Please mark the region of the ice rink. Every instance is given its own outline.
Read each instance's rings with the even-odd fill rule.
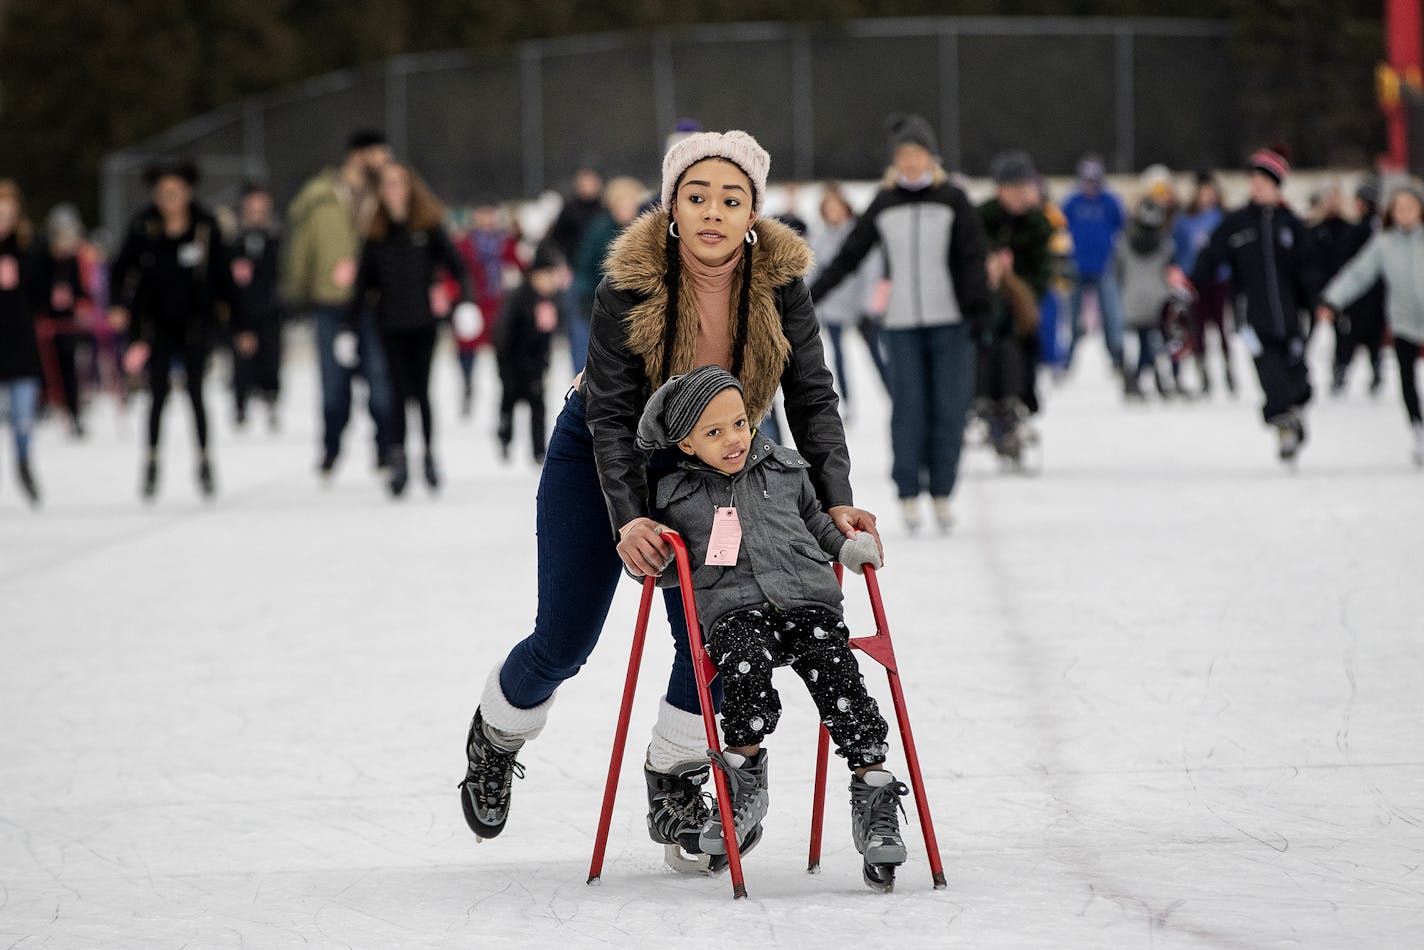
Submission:
[[[602,886],[584,884],[638,592],[628,581],[590,664],[563,688],[546,734],[526,749],[506,834],[477,845],[457,805],[464,733],[487,671],[533,622],[535,469],[527,459],[501,466],[493,450],[493,364],[484,361],[475,419],[456,419],[453,356],[439,353],[439,420],[447,487],[433,500],[421,485],[393,504],[372,476],[368,420],[358,417],[333,486],[317,483],[315,367],[299,353],[289,365],[282,433],[234,432],[219,372],[210,386],[220,497],[209,505],[196,497],[186,404],[170,403],[160,498],[147,508],[137,498],[139,417],[96,406],[84,444],[46,426],[35,451],[46,507],[32,514],[17,500],[7,431],[0,466],[0,948],[649,947],[698,944],[788,948],[891,947],[1424,947],[1424,474],[1411,466],[1392,362],[1383,395],[1366,397],[1361,365],[1345,399],[1317,396],[1300,471],[1284,472],[1258,416],[1257,384],[1239,352],[1240,399],[1124,407],[1091,340],[1074,378],[1047,393],[1044,472],[1036,478],[1001,474],[982,448],[966,455],[953,534],[907,537],[892,506],[884,398],[861,352],[853,363],[860,402],[849,430],[859,503],[880,513],[889,557],[881,577],[950,887],[933,891],[913,806],[905,828],[911,856],[890,896],[865,888],[850,840],[843,769],[833,760],[822,874],[804,873],[816,717],[791,671],[779,673],[787,714],[770,742],[772,806],[763,843],[745,862],[750,900],[732,904],[728,879],[676,876],[646,836],[640,757],[671,654],[664,623],[655,617]],[[864,586],[850,579],[851,627],[867,634]],[[557,405],[567,364],[557,356],[550,393]],[[883,675],[866,676],[888,711]]]

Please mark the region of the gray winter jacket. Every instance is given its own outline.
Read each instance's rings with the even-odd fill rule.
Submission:
[[[720,617],[739,608],[767,604],[781,609],[809,605],[839,606],[844,597],[831,565],[847,540],[821,506],[809,476],[809,464],[794,450],[779,446],[759,434],[754,436],[748,461],[742,471],[730,477],[692,458],[658,481],[655,500],[663,522],[675,529],[687,544],[700,623],[706,632]],[[715,509],[735,505],[743,535],[737,563],[729,567],[705,565]],[[659,580],[659,586],[676,586],[676,570],[668,569]]]
[[[1150,329],[1160,325],[1163,310],[1171,292],[1165,273],[1175,254],[1175,242],[1165,236],[1154,249],[1145,253],[1131,247],[1127,234],[1119,238],[1115,252],[1115,266],[1121,294],[1121,304],[1125,325],[1131,329]]]
[[[1386,305],[1387,319],[1395,335],[1414,343],[1424,344],[1424,226],[1407,232],[1394,228],[1376,233],[1330,282],[1322,294],[1323,301],[1335,311],[1341,311],[1367,292],[1377,279],[1383,278],[1386,288]]]

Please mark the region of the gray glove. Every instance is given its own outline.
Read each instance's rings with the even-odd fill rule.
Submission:
[[[838,556],[839,562],[858,574],[863,573],[864,565],[869,564],[872,568],[880,569],[882,563],[874,536],[867,532],[857,532],[854,538],[847,539],[842,546]]]

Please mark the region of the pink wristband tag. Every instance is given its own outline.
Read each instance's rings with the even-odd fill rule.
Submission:
[[[742,531],[736,507],[717,507],[715,511],[713,524],[709,539],[705,565],[710,566],[733,566],[737,563],[742,536]]]

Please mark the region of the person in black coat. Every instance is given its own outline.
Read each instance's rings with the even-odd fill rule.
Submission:
[[[1290,166],[1280,153],[1263,148],[1252,155],[1249,163],[1251,199],[1247,206],[1226,214],[1195,262],[1191,283],[1199,287],[1209,286],[1223,263],[1230,264],[1230,280],[1237,304],[1235,318],[1243,341],[1253,358],[1266,399],[1262,411],[1264,420],[1277,430],[1281,460],[1293,460],[1306,438],[1303,410],[1313,395],[1305,360],[1306,327],[1301,314],[1312,306],[1319,285],[1305,224],[1282,202],[1281,186]]]
[[[76,438],[84,435],[76,351],[80,342],[87,335],[78,325],[79,307],[91,298],[84,284],[79,255],[84,238],[83,225],[73,205],[63,204],[52,209],[47,221],[45,242],[36,255],[37,275],[35,288],[40,311],[47,323],[49,341],[65,407],[70,417],[71,432]]]
[[[198,174],[192,162],[150,166],[145,176],[154,200],[134,217],[111,270],[109,323],[116,331],[127,332],[130,343],[125,358],[127,366],[146,367],[151,400],[142,494],[147,499],[156,495],[162,414],[171,388],[171,373],[180,360],[194,416],[199,462],[197,474],[201,492],[209,498],[216,492],[209,450],[209,431],[202,387],[209,357],[220,323],[229,322],[235,331],[242,332],[240,303],[233,282],[228,250],[215,217],[192,197]]]
[[[1357,350],[1363,348],[1369,357],[1372,374],[1369,389],[1370,395],[1376,395],[1382,386],[1382,355],[1386,325],[1386,291],[1382,278],[1352,304],[1344,309],[1335,319],[1336,344],[1334,354],[1331,393],[1337,395],[1343,392],[1346,384],[1349,367]],[[1368,180],[1355,191],[1356,221],[1349,229],[1344,246],[1344,259],[1327,275],[1321,274],[1323,284],[1360,251],[1380,227],[1379,212],[1379,187],[1376,181]]]
[[[534,461],[542,466],[546,445],[544,387],[549,361],[550,340],[557,323],[556,299],[560,289],[560,275],[564,262],[558,249],[548,240],[538,246],[532,264],[521,285],[506,297],[495,328],[495,349],[502,389],[498,429],[498,437],[503,457],[508,460],[513,434],[513,417],[516,406],[522,401],[529,406],[531,437]]]
[[[473,294],[466,266],[443,228],[444,208],[409,166],[391,163],[381,171],[378,205],[363,248],[347,319],[348,328],[345,349],[354,355],[356,326],[362,307],[375,303],[378,325],[395,396],[389,464],[391,495],[401,497],[409,478],[405,448],[406,414],[411,401],[419,408],[425,449],[424,477],[431,490],[439,488],[440,476],[433,449],[433,415],[428,389],[439,318],[448,315],[449,302],[439,300],[438,271],[442,269],[460,284],[460,306],[472,306]]]
[[[278,428],[277,404],[280,393],[280,370],[282,355],[282,337],[285,310],[278,293],[278,267],[281,251],[281,240],[274,223],[272,197],[264,186],[253,183],[244,186],[240,202],[240,229],[231,245],[233,282],[241,299],[247,333],[234,341],[234,394],[237,426],[245,425],[248,404],[254,393],[268,405],[270,429]]]
[[[546,240],[552,241],[566,262],[576,261],[578,249],[591,224],[606,210],[603,201],[604,178],[593,159],[585,159],[576,171],[573,180],[573,190],[565,199],[559,214],[546,235]],[[571,288],[560,295],[559,306],[569,339],[572,368],[575,374],[583,370],[589,346],[590,314],[580,309],[577,295]]]
[[[31,505],[39,504],[39,494],[30,464],[30,438],[38,405],[42,372],[35,331],[36,299],[35,249],[31,224],[24,216],[23,193],[13,180],[0,179],[0,394],[5,394],[14,441],[18,480]]]

